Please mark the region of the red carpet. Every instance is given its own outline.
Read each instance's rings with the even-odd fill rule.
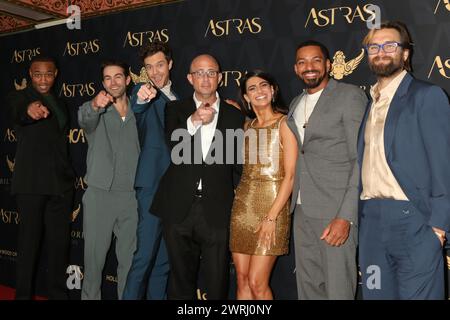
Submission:
[[[0,300],[13,300],[15,296],[15,289],[1,285],[0,286]],[[34,295],[33,300],[47,300],[47,298],[39,296],[35,296]]]

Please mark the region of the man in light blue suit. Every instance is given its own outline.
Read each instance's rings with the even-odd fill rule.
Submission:
[[[371,30],[365,38],[364,43],[368,56],[369,67],[379,80],[371,90],[371,99],[359,133],[358,150],[361,173],[359,259],[362,276],[362,293],[364,299],[445,299],[443,248],[450,226],[450,168],[448,164],[450,157],[450,106],[447,97],[441,88],[415,79],[409,74],[412,43],[406,26],[400,22],[386,22],[378,29]]]
[[[159,218],[149,213],[149,209],[161,177],[165,172],[170,162],[170,154],[166,142],[164,130],[164,114],[167,101],[178,100],[176,95],[172,90],[169,75],[173,63],[171,51],[167,44],[160,42],[153,42],[142,51],[142,58],[147,75],[151,82],[137,85],[132,92],[131,101],[131,106],[136,116],[141,152],[138,163],[135,182],[136,195],[138,202],[139,221],[137,231],[137,247],[128,276],[123,299],[134,300],[145,298],[149,300],[154,299],[158,300],[166,298],[166,290],[169,271],[169,263],[165,244],[162,238],[161,224]]]

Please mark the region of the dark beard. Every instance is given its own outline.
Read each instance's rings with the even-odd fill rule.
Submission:
[[[323,75],[317,78],[313,79],[306,79],[302,78],[302,80],[307,88],[309,89],[313,89],[317,87],[321,84],[324,79],[326,75],[325,72]]]
[[[384,65],[376,65],[373,63],[369,63],[369,67],[374,74],[378,77],[389,77],[398,72],[398,71],[403,69],[404,64],[402,60],[401,60],[399,64],[395,64],[392,58],[389,63]]]

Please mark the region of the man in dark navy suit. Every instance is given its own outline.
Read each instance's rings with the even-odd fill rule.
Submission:
[[[379,80],[371,90],[371,100],[360,129],[358,146],[361,175],[359,257],[363,283],[362,292],[364,299],[444,299],[444,279],[443,248],[450,225],[450,168],[448,164],[450,157],[450,107],[445,93],[438,87],[415,79],[409,74],[412,43],[406,26],[400,22],[388,22],[382,24],[380,29],[372,29],[363,41],[368,55],[369,67]]]
[[[136,175],[135,185],[138,204],[139,220],[137,232],[137,249],[135,253],[123,295],[123,299],[152,299],[164,299],[166,296],[167,280],[169,272],[169,265],[165,244],[162,235],[160,219],[148,212],[160,180],[170,163],[170,156],[165,136],[164,125],[164,115],[167,101],[177,100],[177,96],[173,91],[171,82],[169,77],[173,62],[171,49],[166,43],[158,42],[153,42],[142,51],[142,58],[147,75],[150,80],[149,83],[140,84],[135,87],[131,96],[131,107],[135,113],[141,149]]]

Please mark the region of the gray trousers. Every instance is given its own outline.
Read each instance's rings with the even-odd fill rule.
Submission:
[[[92,187],[88,187],[82,198],[83,208],[84,259],[84,275],[81,296],[82,300],[97,300],[101,299],[102,272],[104,268],[106,257],[111,244],[112,235],[114,234],[116,238],[116,254],[118,262],[117,272],[118,286],[117,284],[118,298],[121,299],[128,273],[136,246],[136,235],[138,218],[136,197],[134,192],[107,191]]]
[[[328,245],[324,240],[319,240],[323,231],[330,222],[330,219],[316,219],[305,216],[300,205],[296,205],[294,213],[294,237],[297,285],[299,300],[351,300],[355,299],[357,280],[356,253],[357,239],[357,228],[352,225],[348,239],[342,246],[336,247]]]

